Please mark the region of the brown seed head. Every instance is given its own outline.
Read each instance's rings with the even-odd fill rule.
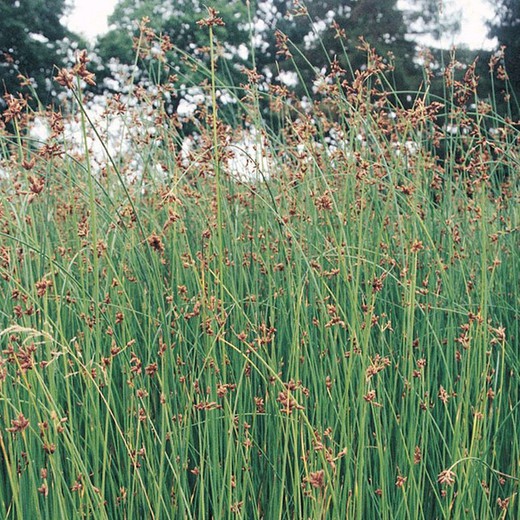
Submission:
[[[204,27],[220,26],[224,26],[225,24],[221,18],[217,16],[219,12],[213,8],[208,7],[208,17],[204,19],[197,21],[197,25]]]
[[[307,478],[306,479],[307,482],[311,484],[312,487],[317,488],[323,488],[324,486],[324,470],[320,470],[315,472],[311,472]]]
[[[445,484],[450,486],[454,484],[455,480],[455,473],[450,469],[446,469],[448,470],[443,470],[438,476],[438,482],[441,484]]]
[[[11,420],[12,427],[6,428],[6,431],[10,432],[14,434],[19,433],[17,432],[22,432],[30,425],[29,420],[24,417],[23,413],[20,412],[17,418]]]

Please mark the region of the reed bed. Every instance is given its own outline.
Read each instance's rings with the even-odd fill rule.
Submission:
[[[479,101],[470,68],[458,79],[456,67],[447,67],[445,99],[429,95],[427,83],[405,105],[391,86],[391,67],[367,47],[367,67],[352,77],[335,62],[319,79],[313,98],[302,99],[281,84],[263,90],[255,70],[245,71],[242,85],[232,88],[222,78],[212,41],[212,59],[200,88],[208,94],[190,117],[170,114],[163,95],[176,87],[167,81],[150,93],[136,87],[130,95],[140,102],[141,117],[117,95],[107,106],[108,116],[122,116],[132,138],[132,156],[107,156],[103,166],[93,169],[89,138],[106,145],[103,127],[91,127],[80,80],[88,79],[88,58],[82,53],[75,68],[57,77],[72,93],[68,115],[44,111],[53,135],[38,147],[27,130],[36,115],[18,98],[9,98],[0,143],[7,178],[1,180],[0,219],[0,289],[5,299],[0,311],[0,506],[2,518],[219,518],[351,518],[362,519],[519,518],[518,491],[520,448],[518,274],[518,209],[519,132],[513,121],[494,112],[493,101]],[[85,145],[82,153],[70,153],[64,120],[77,118]],[[218,95],[226,88],[235,101],[224,106]],[[187,134],[197,136],[188,152],[184,145]],[[159,59],[147,64],[160,70],[169,65]],[[159,40],[147,32],[149,48]]]

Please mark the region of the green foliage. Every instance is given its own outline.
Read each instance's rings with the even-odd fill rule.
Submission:
[[[504,59],[507,72],[512,86],[515,91],[517,96],[520,96],[520,2],[517,0],[497,0],[495,3],[495,18],[490,24],[490,30],[489,35],[498,39],[499,44],[506,46]]]
[[[236,53],[236,47],[249,41],[249,34],[246,29],[247,19],[247,8],[241,0],[225,0],[206,2],[195,0],[171,0],[167,1],[157,0],[148,0],[137,2],[133,0],[121,0],[108,20],[114,28],[99,39],[96,50],[103,64],[115,57],[123,63],[130,64],[134,62],[135,49],[139,50],[139,30],[138,23],[145,18],[149,20],[147,25],[157,34],[168,38],[172,48],[168,54],[169,61],[172,65],[170,73],[179,72],[181,60],[200,58],[207,64],[209,60],[209,38],[206,31],[197,30],[197,22],[207,15],[206,5],[218,10],[220,17],[224,20],[225,26],[215,26],[214,31],[216,41],[221,47],[221,51],[233,56],[228,65],[230,76],[236,74],[242,61]],[[192,84],[202,77],[194,72],[184,79],[186,83]]]
[[[429,31],[437,34],[441,31],[455,30],[457,23],[448,24],[442,19],[436,1],[424,0],[404,9],[394,0],[367,0],[355,1],[323,0],[299,3],[286,0],[259,0],[246,5],[243,1],[215,1],[208,4],[219,11],[226,25],[215,27],[215,36],[233,58],[227,65],[228,77],[238,83],[244,79],[238,72],[243,64],[252,66],[253,54],[243,61],[235,50],[242,44],[250,45],[250,30],[254,37],[254,65],[260,73],[276,79],[280,71],[297,69],[300,74],[298,92],[302,94],[309,89],[317,70],[327,68],[336,56],[339,65],[351,73],[366,65],[366,45],[361,40],[369,43],[384,60],[394,68],[392,79],[395,88],[403,90],[417,87],[421,79],[415,62],[416,46],[410,35]],[[173,69],[179,70],[179,61],[187,56],[199,58],[208,44],[207,35],[196,30],[196,22],[204,16],[203,2],[189,0],[174,2],[120,0],[110,20],[116,28],[98,40],[97,52],[104,62],[113,56],[125,63],[132,63],[134,58],[130,50],[130,42],[138,36],[136,21],[145,17],[149,18],[149,25],[158,34],[168,36],[175,50],[169,54]],[[284,53],[280,51],[278,31],[288,38],[292,60],[285,60]],[[195,81],[202,76],[190,75],[186,82]],[[329,30],[333,23],[337,31]],[[106,73],[100,70],[99,77]]]
[[[287,35],[290,41],[289,49],[302,76],[302,88],[309,85],[316,70],[329,66],[335,56],[343,68],[351,72],[366,65],[366,48],[361,42],[361,37],[372,46],[386,61],[396,63],[396,83],[401,89],[415,70],[412,60],[415,54],[415,44],[406,37],[407,32],[403,13],[397,6],[397,0],[363,0],[359,1],[322,0],[305,3],[305,10],[288,10],[288,2],[275,2],[279,13],[277,18],[276,29]],[[275,55],[276,37],[272,34],[267,36],[270,46],[267,56]],[[278,63],[281,68],[295,68],[290,63],[284,64]],[[337,30],[329,30],[334,22]],[[268,62],[263,65],[273,68]],[[343,37],[338,38],[338,33],[342,33]],[[389,57],[389,51],[395,58]]]
[[[112,30],[107,33],[98,37],[96,44],[96,51],[101,59],[101,64],[106,64],[110,59],[114,58],[118,59],[121,63],[130,64],[135,60],[136,53],[133,47],[133,43],[132,32],[130,32],[119,30]]]
[[[20,89],[20,82],[16,75],[20,74],[34,79],[37,93],[45,104],[50,98],[51,86],[50,81],[55,66],[63,63],[63,47],[59,45],[67,36],[71,36],[61,21],[66,9],[66,0],[49,0],[44,2],[37,0],[5,0],[0,3],[0,77],[1,89],[14,94]]]
[[[196,30],[196,23],[207,15],[206,5],[218,10],[227,26],[215,28],[215,34],[222,43],[227,42],[237,44],[245,40],[239,25],[247,22],[247,12],[244,4],[241,0],[204,2],[197,0],[178,0],[174,1],[146,0],[137,2],[133,0],[121,0],[116,6],[114,11],[109,18],[109,23],[115,25],[118,30],[123,30],[130,34],[137,34],[137,28],[136,23],[146,17],[150,18],[150,27],[162,35],[168,35],[173,45],[186,51],[209,44],[208,35],[203,31]]]

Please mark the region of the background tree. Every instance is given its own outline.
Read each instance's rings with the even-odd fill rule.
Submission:
[[[520,96],[520,0],[494,0],[496,17],[489,24],[490,29],[489,36],[498,38],[499,45],[506,45],[504,59],[507,72],[512,86],[517,96]]]
[[[293,69],[294,65],[276,57],[276,29],[282,31],[294,46],[293,58],[302,75],[303,83],[308,85],[316,70],[327,66],[330,60],[336,57],[343,69],[353,71],[366,65],[366,52],[359,49],[361,37],[367,42],[387,61],[392,61],[395,66],[392,77],[395,89],[417,89],[422,77],[417,63],[418,37],[428,37],[429,42],[435,42],[443,34],[456,32],[460,26],[455,19],[449,19],[439,9],[438,0],[420,0],[404,4],[396,0],[316,0],[305,2],[297,2],[293,0],[260,0],[258,4],[257,16],[268,29],[264,29],[262,36],[263,48],[257,55],[259,64],[276,76],[279,69]],[[307,12],[306,16],[293,16],[298,13]],[[338,32],[345,34],[342,39],[337,38]],[[337,30],[330,29],[333,23]]]
[[[317,71],[326,66],[336,57],[342,67],[347,70],[355,70],[366,64],[366,52],[358,49],[361,36],[384,58],[388,60],[388,52],[392,51],[398,62],[396,69],[397,83],[401,86],[407,82],[407,77],[414,69],[412,61],[415,47],[414,43],[406,38],[406,26],[403,13],[397,6],[397,0],[318,0],[305,3],[303,9],[299,8],[297,3],[280,0],[272,2],[276,13],[271,18],[271,32],[265,31],[263,38],[268,44],[265,52],[258,54],[262,67],[272,69],[273,76],[279,68],[294,69],[292,65],[279,58],[277,64],[273,58],[277,53],[275,30],[279,30],[287,36],[290,42],[289,48],[303,79],[303,83],[308,85]],[[337,39],[337,32],[331,28],[333,23],[345,36]]]
[[[226,62],[231,73],[238,71],[244,60],[238,50],[241,44],[245,44],[249,38],[247,30],[247,11],[245,3],[241,0],[220,0],[209,2],[197,0],[119,0],[113,13],[109,18],[109,23],[112,28],[109,32],[98,39],[96,51],[104,64],[115,58],[123,63],[130,64],[135,60],[135,50],[132,45],[139,32],[137,23],[146,16],[149,20],[149,26],[158,35],[168,37],[174,48],[168,53],[168,62],[173,68],[172,73],[187,69],[180,66],[186,54],[204,60],[209,42],[208,31],[200,28],[196,23],[207,15],[206,4],[220,11],[219,15],[225,22],[225,26],[214,26],[215,38],[223,51],[223,55],[232,58]],[[194,84],[200,79],[193,74],[185,79],[186,83]],[[102,78],[103,70],[98,72],[98,78]]]
[[[47,0],[43,2],[39,0],[1,0],[0,5],[0,87],[2,96],[6,91],[15,94],[20,88],[19,74],[32,78],[35,89],[41,101],[46,104],[52,96],[52,91],[55,86],[52,82],[53,71],[54,65],[62,65],[66,52],[64,39],[72,34],[63,25],[61,20],[66,11],[66,0]]]
[[[298,90],[302,90],[314,80],[315,73],[336,57],[345,70],[355,70],[366,64],[366,52],[358,49],[361,36],[385,59],[394,61],[393,81],[397,89],[417,88],[421,78],[415,61],[417,46],[414,36],[429,33],[434,41],[442,31],[454,31],[458,27],[456,22],[447,23],[439,11],[437,0],[419,0],[404,7],[396,0],[316,0],[300,3],[293,0],[215,0],[207,4],[219,11],[226,24],[224,27],[216,27],[216,36],[231,58],[226,64],[232,77],[243,65],[251,66],[251,54],[246,51],[250,46],[250,27],[255,34],[255,63],[258,70],[270,78],[275,78],[285,69],[294,71],[294,64],[285,62],[277,53],[276,34],[278,30],[288,36],[294,51],[293,56],[301,76]],[[201,31],[196,22],[205,15],[205,2],[198,0],[120,0],[109,20],[113,29],[98,40],[97,51],[104,65],[113,57],[127,64],[133,63],[135,56],[131,41],[137,36],[137,21],[147,16],[150,20],[150,26],[158,33],[168,36],[175,47],[191,55],[200,56],[200,52],[208,43],[208,31]],[[172,52],[169,62],[180,70],[181,53]],[[336,38],[336,31],[330,29],[332,22],[346,36],[342,40]],[[306,15],[296,17],[294,13],[302,12],[301,6],[305,6]],[[100,69],[97,74],[99,80],[109,70]],[[186,84],[194,81],[195,77],[187,78]],[[253,20],[252,28],[248,23],[250,15]],[[243,75],[238,75],[239,81],[243,81]]]

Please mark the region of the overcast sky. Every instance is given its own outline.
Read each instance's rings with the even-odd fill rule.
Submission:
[[[448,12],[458,8],[462,9],[461,23],[462,27],[461,33],[454,40],[443,40],[443,46],[448,47],[454,44],[466,44],[474,48],[489,47],[493,45],[486,39],[487,29],[484,24],[486,17],[490,15],[491,8],[488,2],[486,6],[486,0],[438,0]],[[96,35],[101,34],[107,30],[107,17],[112,11],[118,0],[73,0],[74,8],[72,12],[67,18],[67,24],[73,31],[81,33],[92,41]]]

